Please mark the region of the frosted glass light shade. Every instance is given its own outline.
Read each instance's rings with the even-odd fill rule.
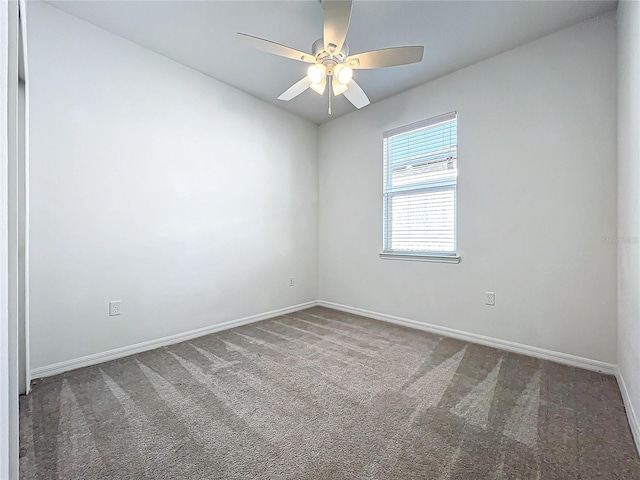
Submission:
[[[353,74],[352,68],[344,64],[340,64],[335,67],[334,72],[335,77],[340,84],[345,85],[351,81]]]
[[[326,74],[326,68],[321,64],[314,64],[309,67],[307,71],[307,75],[310,80],[313,84],[318,84],[322,81]]]

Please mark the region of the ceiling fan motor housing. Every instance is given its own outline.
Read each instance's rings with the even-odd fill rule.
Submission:
[[[338,64],[343,63],[348,56],[349,50],[348,44],[344,43],[341,52],[332,54],[325,49],[324,44],[324,38],[320,38],[314,42],[311,50],[317,61],[325,66],[327,70],[327,75],[333,75],[333,68]]]

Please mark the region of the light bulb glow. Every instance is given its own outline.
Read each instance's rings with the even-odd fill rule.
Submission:
[[[307,75],[312,84],[318,84],[322,81],[326,74],[326,68],[321,64],[314,64],[309,67],[307,71]]]
[[[340,64],[335,67],[334,72],[335,77],[340,84],[345,85],[351,81],[353,74],[352,68],[345,64]]]

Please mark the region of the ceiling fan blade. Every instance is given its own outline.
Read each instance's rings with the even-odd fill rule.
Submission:
[[[308,63],[315,63],[316,61],[314,56],[277,43],[257,37],[241,33],[237,33],[237,36],[250,46],[259,50],[269,53],[288,58]]]
[[[354,69],[369,69],[396,66],[420,62],[423,57],[424,46],[406,46],[404,47],[395,47],[365,52],[347,57],[345,62]]]
[[[330,53],[339,53],[344,45],[349,25],[352,5],[351,0],[346,1],[340,0],[322,0],[322,4],[324,11],[324,29],[323,34],[325,50]]]
[[[279,100],[288,101],[294,98],[302,93],[308,89],[311,85],[311,80],[306,76],[299,81],[293,85],[278,97]]]
[[[368,98],[360,86],[353,80],[352,80],[346,85],[350,88],[343,92],[344,96],[358,109],[362,108],[368,105],[370,102]]]

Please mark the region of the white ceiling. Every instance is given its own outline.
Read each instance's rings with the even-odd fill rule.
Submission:
[[[281,1],[170,1],[56,0],[48,3],[73,15],[318,124],[356,110],[342,95],[334,99],[333,115],[327,115],[327,94],[321,97],[310,89],[287,103],[276,99],[281,93],[305,75],[307,64],[279,57],[251,49],[237,39],[236,32],[248,33],[309,52],[314,41],[322,36],[323,14],[321,5],[315,0]],[[375,1],[354,0],[347,42],[352,54],[392,46],[425,45],[425,53],[422,63],[383,69],[356,71],[354,77],[373,103],[601,13],[616,8],[616,1]]]

